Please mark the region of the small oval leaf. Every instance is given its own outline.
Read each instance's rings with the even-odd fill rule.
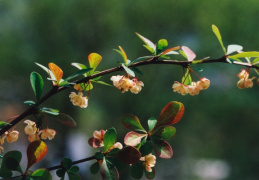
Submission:
[[[104,144],[104,152],[105,152],[111,148],[115,143],[117,138],[116,136],[117,136],[116,130],[113,128],[111,128],[107,130],[104,136],[104,140],[103,138]]]
[[[124,139],[124,143],[129,146],[134,146],[138,145],[141,141],[142,138],[148,135],[146,134],[140,134],[132,131],[130,132],[129,132],[126,134]]]
[[[184,113],[184,105],[181,103],[176,101],[172,101],[165,106],[161,112],[161,113],[158,120],[157,124],[155,128],[162,126],[174,124],[178,122],[182,117]]]
[[[102,56],[96,53],[91,53],[90,55],[89,53],[88,59],[90,66],[91,69],[92,67],[92,71],[93,73],[101,61],[102,60]]]
[[[35,141],[29,144],[28,148],[27,149],[27,154],[28,162],[27,166],[26,171],[34,164],[38,162],[44,158],[47,152],[47,146],[45,142],[38,140],[40,141]]]
[[[44,169],[38,169],[34,171],[31,175],[31,177],[35,177],[33,179],[37,177],[37,179],[52,180],[52,176],[50,172],[48,170]]]
[[[137,116],[131,115],[132,114],[128,114],[124,116],[122,120],[122,124],[128,129],[135,131],[141,131],[146,132],[144,128],[142,126]]]
[[[170,144],[165,141],[156,139],[152,139],[153,141],[153,148],[156,155],[161,158],[165,158],[168,159],[172,157],[173,155],[173,151],[170,145]]]
[[[124,148],[118,152],[118,158],[123,162],[127,164],[134,164],[138,162],[141,157],[141,153],[136,148],[131,146],[128,146]]]
[[[191,49],[186,46],[182,46],[182,49],[185,54],[187,57],[188,61],[193,61],[195,59],[196,55]]]
[[[44,83],[42,77],[40,76],[41,75],[35,72],[32,72],[30,76],[30,79],[32,87],[33,90],[37,100],[39,102],[43,91]]]
[[[60,82],[63,76],[63,72],[61,68],[55,64],[53,63],[49,63],[48,65],[50,70],[53,74],[55,78],[56,83],[55,81],[54,83],[55,85],[59,85]]]

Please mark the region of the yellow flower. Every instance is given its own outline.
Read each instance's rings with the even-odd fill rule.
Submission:
[[[37,128],[35,122],[29,120],[25,120],[24,123],[28,124],[27,125],[24,129],[25,133],[29,135],[35,134],[37,130]]]
[[[18,138],[19,132],[14,130],[10,131],[6,131],[5,134],[7,142],[11,143],[17,140]]]
[[[56,131],[52,129],[43,129],[45,130],[41,130],[39,133],[41,134],[41,138],[43,139],[47,139],[48,137],[49,140],[53,139],[56,133]]]
[[[140,158],[140,160],[145,162],[145,165],[146,171],[151,172],[152,172],[152,167],[154,167],[156,163],[156,156],[155,156],[150,153],[151,154],[149,154],[145,156]]]
[[[70,99],[74,106],[78,106],[82,108],[86,108],[88,105],[88,101],[87,97],[83,97],[83,93],[81,92],[78,93],[78,96],[75,92],[71,92],[70,96],[69,94]]]

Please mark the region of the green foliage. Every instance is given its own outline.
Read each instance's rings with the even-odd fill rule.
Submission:
[[[157,124],[157,121],[154,117],[150,117],[148,120],[148,125],[149,131],[153,130],[156,124]]]
[[[90,166],[90,172],[93,174],[95,174],[99,172],[100,168],[100,166],[98,162],[96,162]]]
[[[156,50],[156,54],[159,54],[165,50],[165,49],[168,45],[168,43],[166,39],[160,39],[157,44]]]
[[[73,127],[77,126],[77,124],[74,119],[70,116],[66,114],[62,113],[58,113],[58,115],[49,114],[45,114],[48,116],[56,120],[69,127]]]
[[[23,172],[20,166],[21,159],[22,157],[22,153],[19,151],[9,151],[4,155],[1,163],[0,176],[0,177],[5,178],[13,177],[12,176],[12,171],[17,171],[21,173],[22,174]]]
[[[77,174],[79,170],[79,167],[77,166],[72,166],[73,164],[72,160],[68,158],[64,157],[61,163],[63,167],[57,170],[56,172],[57,176],[61,178],[62,179],[64,179],[66,172],[69,178],[69,180],[79,180],[82,178]]]
[[[226,50],[223,44],[221,35],[218,28],[214,25],[212,25],[212,29],[218,40],[220,44],[225,55],[226,55]]]
[[[118,171],[115,166],[108,161],[107,162],[106,158],[104,158],[100,169],[101,173],[103,179],[108,180],[117,180],[119,179],[119,175]]]
[[[104,143],[104,152],[106,152],[115,144],[117,137],[116,137],[117,135],[116,130],[113,128],[111,128],[107,130],[104,136],[104,141],[103,139]]]
[[[34,180],[52,180],[52,176],[50,172],[48,170],[44,169],[38,169],[34,171],[29,177],[30,177]]]
[[[41,75],[35,72],[32,72],[30,76],[30,80],[31,82],[32,88],[36,97],[36,99],[39,103],[43,90],[44,84],[42,77],[40,76]]]
[[[1,129],[9,123],[2,121],[0,121],[0,122],[0,129]]]
[[[144,128],[142,126],[137,116],[131,115],[132,114],[128,114],[124,116],[122,120],[122,124],[128,129],[135,131],[141,131],[146,132]]]
[[[140,179],[143,175],[143,167],[140,163],[136,163],[130,166],[130,173],[132,177],[136,179]]]

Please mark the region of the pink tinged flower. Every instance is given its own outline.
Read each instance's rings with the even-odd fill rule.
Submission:
[[[31,142],[35,141],[40,140],[39,134],[32,134],[28,136],[28,140]]]
[[[37,130],[37,128],[35,122],[29,120],[25,120],[24,123],[28,124],[27,125],[24,129],[25,133],[29,135],[35,134]]]
[[[145,156],[140,158],[140,160],[145,162],[145,165],[146,171],[151,172],[152,172],[152,167],[154,167],[156,163],[156,156],[155,156],[150,153],[151,154],[149,154]]]
[[[253,86],[253,81],[251,81],[255,78],[248,79],[242,78],[244,79],[240,79],[237,83],[238,88],[242,89],[247,88],[252,88]]]
[[[202,78],[201,81],[198,81],[197,84],[198,85],[200,86],[201,90],[203,90],[207,89],[210,85],[210,80],[206,78]]]
[[[93,137],[99,140],[102,147],[104,145],[103,142],[104,136],[106,131],[102,129],[99,131],[96,130],[95,132],[94,130]]]
[[[189,93],[189,91],[188,86],[183,84],[184,83],[180,83],[176,81],[175,81],[172,87],[174,92],[177,92],[183,95],[185,95]]]
[[[73,104],[74,106],[78,106],[82,108],[86,108],[88,105],[88,101],[87,97],[83,97],[83,93],[81,92],[78,93],[78,96],[75,92],[71,92],[70,96],[69,94],[70,100]]]
[[[53,139],[56,134],[56,131],[52,129],[45,129],[43,130],[42,130],[38,133],[41,133],[41,138],[43,139],[47,139],[48,137],[49,140]]]
[[[198,95],[200,91],[200,86],[198,85],[196,84],[198,83],[192,82],[192,84],[188,86],[189,92],[190,95],[195,96],[193,95]]]
[[[121,149],[123,148],[123,145],[119,142],[117,142],[110,148],[109,149],[107,152],[110,152],[111,150],[116,148]]]
[[[137,81],[136,77],[135,79],[131,80],[133,81],[133,87],[129,90],[133,93],[138,94],[142,89],[143,86],[144,88],[144,83],[141,81]]]
[[[5,134],[7,142],[11,143],[17,140],[19,135],[19,132],[14,130],[12,131],[6,131]]]
[[[239,72],[237,76],[241,79],[245,78],[245,79],[249,77],[249,74],[246,70],[242,69],[241,70],[240,74]]]

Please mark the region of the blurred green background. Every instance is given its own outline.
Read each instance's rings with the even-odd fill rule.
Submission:
[[[71,66],[72,62],[88,64],[87,57],[92,51],[101,54],[103,59],[97,70],[103,70],[117,66],[116,62],[122,60],[119,54],[114,51],[119,45],[123,47],[127,54],[129,59],[133,60],[140,56],[149,55],[142,42],[134,33],[137,32],[155,42],[163,38],[167,39],[170,47],[186,45],[191,48],[197,55],[197,59],[207,57],[218,58],[223,55],[219,44],[211,29],[213,23],[220,29],[225,45],[238,44],[244,46],[244,51],[259,50],[259,4],[257,0],[242,1],[238,0],[205,0],[201,1],[187,0],[179,1],[175,0],[117,1],[113,0],[105,1],[89,0],[85,1],[73,0],[47,0],[41,1],[21,0],[13,1],[1,0],[0,5],[0,93],[0,121],[5,120],[22,112],[28,107],[21,102],[35,98],[30,86],[29,77],[31,72],[36,71],[44,77],[45,83],[45,93],[51,88],[51,83],[46,79],[48,75],[33,62],[37,62],[46,66],[49,62],[53,62],[63,68],[65,78],[75,72],[75,68]],[[48,120],[49,127],[57,130],[57,134],[53,141],[47,141],[49,149],[45,162],[39,163],[38,167],[48,167],[59,164],[63,156],[67,156],[75,160],[93,155],[94,151],[87,143],[94,130],[107,129],[115,126],[119,135],[118,140],[122,141],[127,131],[121,124],[121,118],[126,112],[138,116],[144,125],[149,117],[158,117],[162,108],[170,101],[180,101],[185,105],[186,111],[181,121],[175,125],[177,132],[176,136],[170,141],[174,151],[174,157],[169,160],[157,160],[156,170],[156,179],[195,180],[259,180],[259,146],[258,85],[250,89],[240,90],[235,86],[238,80],[237,75],[242,67],[225,64],[207,64],[198,66],[205,70],[198,74],[211,80],[210,88],[193,97],[188,95],[184,96],[174,93],[171,87],[174,81],[180,81],[182,76],[182,70],[179,66],[161,65],[144,66],[140,68],[144,75],[138,78],[144,82],[145,86],[139,94],[121,93],[114,88],[95,85],[91,93],[89,101],[89,107],[82,109],[71,104],[68,97],[73,88],[63,92],[44,103],[43,106],[55,108],[74,117],[78,124],[77,128],[68,128],[53,120]],[[15,128],[21,131],[18,142],[11,144],[4,143],[5,152],[11,149],[18,149],[25,152],[28,142],[23,132],[25,124],[21,122]],[[89,167],[93,162],[80,164],[82,179],[101,179],[100,175],[90,175]],[[121,175],[121,179],[132,179],[125,170]],[[101,79],[109,84],[111,75],[107,75]],[[23,160],[26,164],[26,155]]]

